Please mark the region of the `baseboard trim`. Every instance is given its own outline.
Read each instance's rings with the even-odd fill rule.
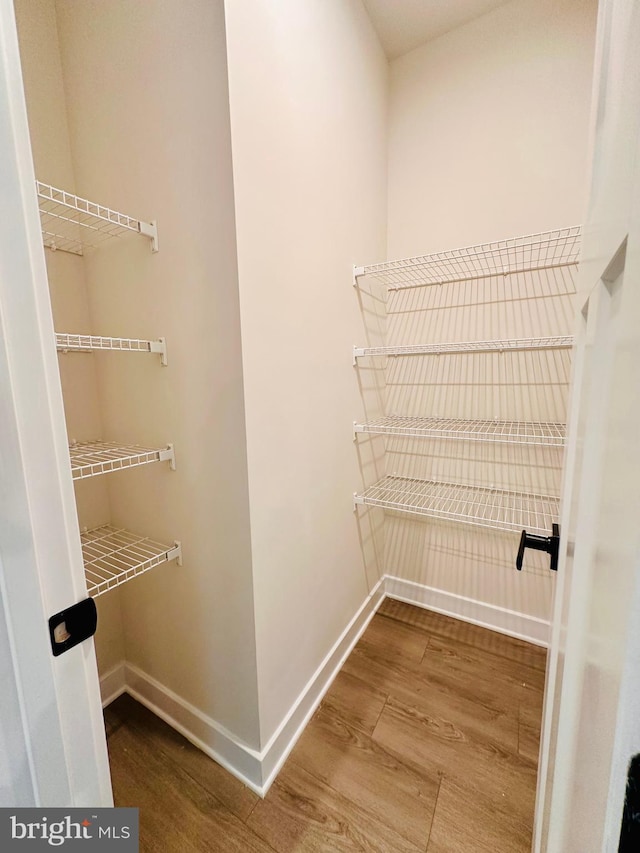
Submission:
[[[126,678],[125,669],[126,665],[124,661],[121,661],[106,672],[100,679],[100,688],[103,708],[115,700],[126,691]]]
[[[232,733],[137,667],[127,662],[120,663],[101,678],[101,689],[104,706],[125,691],[166,722],[260,796],[264,797],[286,759],[348,656],[384,599],[384,579],[381,579],[367,597],[309,681],[305,686],[278,728],[263,749],[258,751],[237,739]]]
[[[395,576],[385,575],[384,580],[385,596],[436,612],[544,647],[548,646],[550,631],[550,622],[536,617],[406,580]]]
[[[380,579],[363,603],[298,697],[291,709],[263,750],[262,754],[263,766],[263,787],[265,795],[280,769],[347,658],[384,600],[384,579]]]
[[[278,728],[261,751],[256,750],[241,741],[231,732],[143,671],[128,662],[120,662],[101,678],[101,691],[104,707],[125,691],[166,722],[260,796],[265,796],[280,769],[350,653],[386,596],[543,646],[547,646],[550,626],[548,621],[385,574],[367,597],[303,689]]]
[[[126,692],[171,726],[255,792],[262,796],[261,783],[261,758],[258,752],[240,740],[223,726],[134,665],[126,663]]]

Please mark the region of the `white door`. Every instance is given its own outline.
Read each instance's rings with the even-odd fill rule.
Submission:
[[[83,568],[45,268],[12,2],[0,0],[0,678],[0,806],[108,806],[113,804],[93,640],[87,640],[54,659],[49,636],[48,617],[87,597]]]
[[[535,853],[587,853],[618,850],[628,762],[640,749],[640,8],[637,0],[600,0],[594,95],[594,133],[591,193],[585,226],[578,298],[578,337],[563,504],[560,560],[546,692],[534,844]]]

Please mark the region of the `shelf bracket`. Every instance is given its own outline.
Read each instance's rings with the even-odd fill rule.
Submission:
[[[364,275],[365,267],[363,266],[357,266],[353,265],[353,274],[352,283],[355,288],[358,284],[358,277]]]
[[[158,353],[161,357],[161,364],[166,367],[168,363],[167,352],[166,340],[163,336],[156,341],[150,341],[150,352]]]
[[[169,443],[165,449],[160,451],[159,457],[159,461],[168,461],[170,464],[170,470],[175,471],[176,469],[174,446],[172,443]]]
[[[167,561],[171,561],[175,559],[178,566],[183,566],[181,543],[179,540],[174,540],[174,548],[167,550]]]
[[[157,253],[159,249],[158,238],[157,224],[155,220],[148,223],[140,220],[138,224],[139,228],[139,233],[149,238],[151,243],[151,249],[152,253]]]
[[[355,366],[357,365],[357,357],[363,357],[365,354],[364,348],[358,347],[357,348],[354,344],[353,351],[352,365]]]

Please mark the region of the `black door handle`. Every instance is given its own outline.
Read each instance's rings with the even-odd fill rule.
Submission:
[[[557,571],[560,532],[558,524],[554,523],[552,526],[552,535],[548,537],[532,534],[528,534],[526,530],[522,531],[516,562],[516,567],[519,572],[522,568],[525,548],[529,548],[546,552],[550,554],[550,570]]]

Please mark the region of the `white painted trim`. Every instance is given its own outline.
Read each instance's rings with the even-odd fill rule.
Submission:
[[[100,677],[100,688],[103,709],[126,691],[126,676],[125,671],[126,665],[125,661],[121,661]]]
[[[263,772],[263,788],[265,795],[280,769],[347,658],[365,630],[384,599],[384,579],[381,579],[370,593],[309,681],[288,713],[261,753]]]
[[[7,779],[3,781],[4,802],[13,801],[12,793],[30,791],[32,802],[21,801],[20,805],[112,807],[113,802],[93,640],[87,640],[59,657],[52,657],[47,624],[49,617],[86,597],[86,585],[69,458],[68,442],[33,167],[13,3],[0,0],[0,185],[2,189],[3,222],[0,231],[0,441],[3,466],[0,488],[0,552],[2,556],[2,607],[6,608],[7,638],[5,653],[10,655],[13,683],[6,689],[19,703],[23,733],[11,739],[15,760],[5,764]]]
[[[244,743],[223,726],[134,665],[127,663],[125,667],[126,692],[183,735],[191,742],[262,797],[260,753]]]
[[[387,597],[430,610],[544,647],[548,647],[550,627],[549,621],[466,597],[393,576],[385,575],[385,593]]]
[[[543,646],[547,645],[549,622],[538,618],[385,574],[369,594],[301,692],[264,748],[258,751],[239,740],[234,734],[137,667],[122,661],[106,673],[101,680],[102,704],[107,705],[125,691],[180,733],[260,796],[264,797],[292,749],[350,653],[386,596]]]
[[[257,751],[236,738],[234,734],[134,665],[124,662],[109,670],[100,682],[105,705],[125,691],[180,733],[260,796],[264,797],[280,769],[350,653],[384,599],[384,582],[382,578],[367,597],[309,681],[305,686],[277,729],[261,751]]]

